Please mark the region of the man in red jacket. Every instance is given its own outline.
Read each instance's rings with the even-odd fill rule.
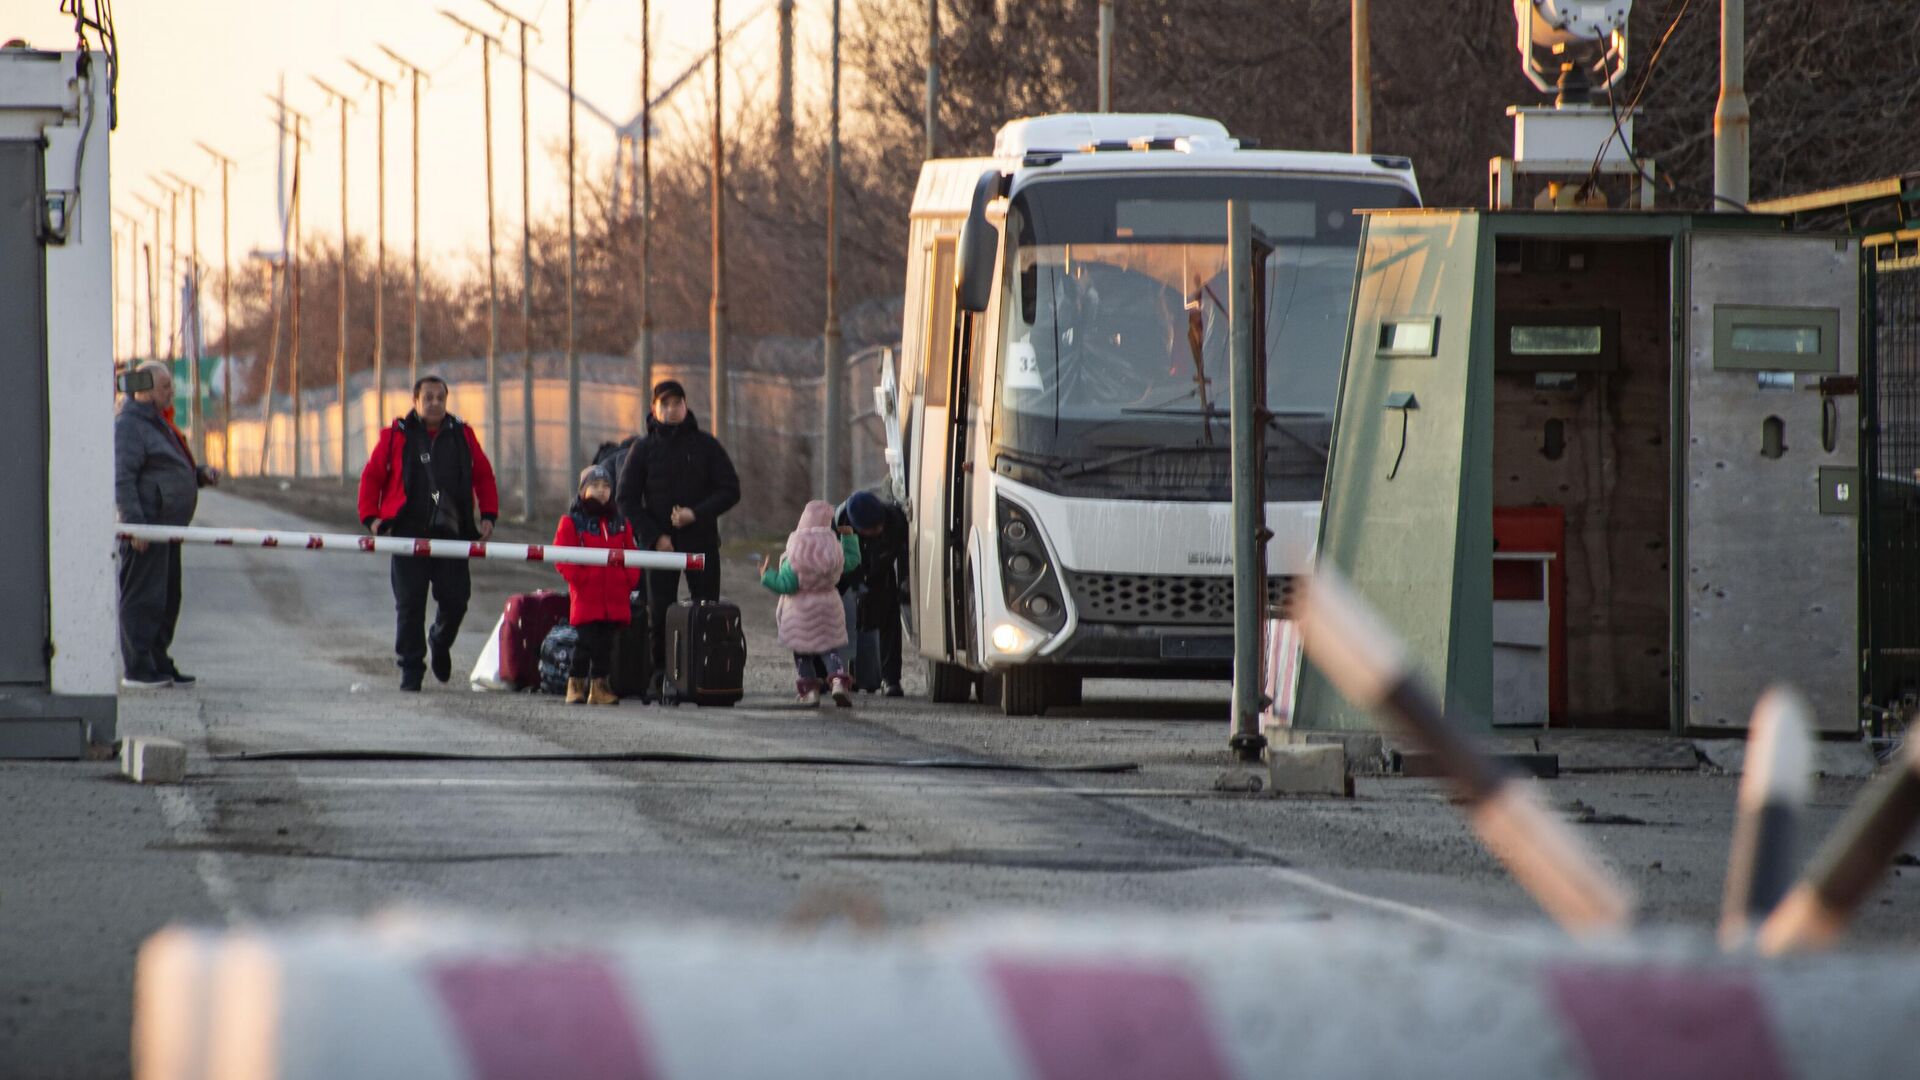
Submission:
[[[498,516],[498,495],[493,471],[473,429],[447,412],[448,385],[438,376],[427,375],[414,384],[413,410],[383,431],[361,476],[357,511],[364,525],[376,535],[457,540],[486,540]],[[431,648],[431,666],[436,679],[444,684],[451,676],[451,646],[457,635],[472,591],[467,560],[395,555],[390,574],[397,612],[396,650],[403,691],[420,691]],[[438,607],[430,632],[423,627],[429,590]]]

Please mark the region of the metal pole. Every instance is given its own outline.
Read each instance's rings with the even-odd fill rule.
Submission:
[[[419,235],[420,153],[420,132],[419,115],[421,83],[427,72],[382,44],[379,49],[411,75],[412,109],[412,296],[410,304],[410,386],[418,382],[421,346],[420,303],[422,291]]]
[[[650,264],[652,200],[651,191],[651,81],[650,0],[642,0],[642,35],[641,84],[642,129],[640,137],[640,192],[641,204],[640,237],[640,301],[641,325],[637,359],[637,375],[642,414],[646,412],[650,399],[653,376],[652,348],[653,344],[653,316],[651,308],[651,275]],[[640,426],[644,431],[644,414]]]
[[[493,454],[499,454],[502,444],[502,411],[497,359],[498,323],[498,287],[491,93],[491,53],[501,40],[444,9],[441,14],[480,39],[482,48],[483,95],[483,143],[485,158],[487,217],[488,327],[486,366],[488,393],[488,446]]]
[[[169,188],[167,192],[169,200],[168,243],[167,252],[167,276],[169,295],[169,326],[167,356],[169,363],[178,351],[179,331],[180,326],[178,253],[177,240],[177,216],[178,190]]]
[[[347,372],[349,336],[347,310],[349,240],[348,187],[348,114],[351,104],[349,96],[314,76],[313,81],[330,97],[338,101],[340,108],[341,153],[340,158],[340,244],[338,256],[336,313],[337,320],[336,371],[338,403],[338,436],[339,476],[343,485],[350,482],[349,427],[349,408]]]
[[[794,0],[779,0],[777,9],[778,21],[779,77],[777,103],[776,145],[782,163],[790,163],[793,157],[794,147],[793,71],[794,57]]]
[[[1356,154],[1370,154],[1372,149],[1370,25],[1370,0],[1352,0],[1351,19],[1351,78],[1352,82],[1351,151]]]
[[[142,249],[147,275],[148,359],[158,359],[160,355],[158,340],[159,336],[159,300],[155,261],[156,254],[152,249],[159,245],[161,209],[158,204],[136,193],[133,198],[153,213],[153,242]]]
[[[520,107],[522,161],[522,254],[521,265],[522,363],[522,521],[533,520],[537,488],[537,449],[534,396],[534,366],[531,342],[532,292],[530,218],[530,166],[528,100],[528,34],[531,27],[527,20],[509,11],[494,0],[481,0],[502,16],[519,25]]]
[[[580,393],[580,362],[576,344],[578,248],[577,237],[576,158],[575,37],[575,0],[567,0],[567,82],[568,100],[567,117],[568,239],[566,348],[568,384],[568,478],[577,475],[582,468]]]
[[[231,472],[231,428],[232,350],[230,305],[231,291],[229,231],[229,175],[233,161],[203,143],[199,143],[200,148],[214,158],[221,168],[222,304],[222,376],[221,380],[223,429],[221,464],[222,472]]]
[[[527,25],[523,20],[520,24],[520,64],[523,224],[521,301],[523,337],[522,395],[523,455],[522,516],[524,521],[532,522],[537,488],[537,443],[535,427],[534,366],[531,344],[531,294],[533,286],[530,263],[530,186],[529,181]]]
[[[926,84],[923,122],[925,142],[925,158],[932,159],[938,156],[938,107],[940,76],[938,54],[939,34],[939,0],[927,0],[926,13],[927,32],[926,57]]]
[[[837,192],[840,182],[841,2],[833,0],[830,95],[830,138],[828,147],[826,209],[826,318],[823,336],[825,419],[822,432],[820,478],[821,498],[834,503],[845,484],[843,461],[846,438],[845,376],[839,315],[837,269],[839,238],[837,212]]]
[[[385,222],[385,99],[395,86],[350,59],[347,64],[373,84],[376,94],[377,142],[377,220],[376,267],[374,297],[374,367],[373,382],[375,406],[372,422],[383,427],[386,423],[384,364],[385,356],[384,326]]]
[[[293,173],[290,237],[287,250],[290,321],[289,338],[289,368],[291,411],[292,476],[297,480],[302,474],[303,424],[300,319],[302,300],[301,262],[299,252],[301,237],[302,172],[301,133],[304,117],[289,110],[294,122]]]
[[[710,163],[711,296],[710,317],[710,421],[713,434],[724,439],[730,411],[725,401],[726,383],[725,360],[726,308],[724,272],[724,181],[725,174],[722,101],[723,65],[722,58],[723,36],[721,22],[722,0],[713,0],[714,47],[713,52],[714,84]]]
[[[1260,534],[1264,527],[1264,505],[1258,482],[1265,405],[1258,397],[1259,375],[1254,354],[1251,234],[1249,206],[1243,199],[1228,201],[1228,277],[1230,298],[1231,430],[1232,447],[1234,644],[1232,724],[1228,746],[1242,761],[1256,761],[1266,743],[1258,728],[1262,702],[1261,667],[1261,632],[1268,617],[1264,549]]]
[[[188,280],[192,284],[194,301],[193,317],[195,330],[200,331],[203,340],[204,332],[198,321],[200,310],[200,267],[198,256],[197,200],[201,190],[198,186],[168,171],[166,175],[188,193],[190,213],[190,258]],[[204,462],[206,458],[201,398],[200,358],[196,355],[186,355],[189,372],[189,429],[192,434],[192,449],[197,461]],[[188,353],[182,342],[182,354]],[[204,345],[204,340],[197,344]]]
[[[1100,0],[1098,15],[1098,112],[1105,113],[1111,111],[1111,74],[1112,44],[1114,29],[1114,0]]]
[[[1714,116],[1715,211],[1743,211],[1749,199],[1749,156],[1751,116],[1745,91],[1744,0],[1722,0],[1721,19],[1721,86]]]

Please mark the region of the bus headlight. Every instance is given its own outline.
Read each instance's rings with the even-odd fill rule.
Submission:
[[[1016,653],[1021,651],[1026,643],[1026,634],[1015,625],[1003,623],[995,627],[991,635],[991,642],[997,651],[1003,653]]]
[[[1065,627],[1067,611],[1061,584],[1039,530],[1026,510],[1004,499],[997,500],[999,566],[1004,599],[1008,610],[1047,632],[1057,632]],[[1002,652],[1018,651],[1000,647],[996,636],[994,644]]]

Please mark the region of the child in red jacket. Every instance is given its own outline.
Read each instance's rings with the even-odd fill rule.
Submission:
[[[640,582],[640,570],[561,563],[556,567],[570,588],[570,622],[579,633],[568,680],[566,703],[618,704],[609,682],[614,635],[631,620],[630,594]],[[613,475],[601,464],[582,471],[577,496],[567,515],[559,521],[553,545],[607,549],[638,549],[632,528],[613,505]]]

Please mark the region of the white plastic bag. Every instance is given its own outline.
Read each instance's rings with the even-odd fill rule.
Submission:
[[[504,624],[504,614],[496,623],[470,675],[470,688],[475,691],[507,691],[513,688],[500,678],[500,645]]]

